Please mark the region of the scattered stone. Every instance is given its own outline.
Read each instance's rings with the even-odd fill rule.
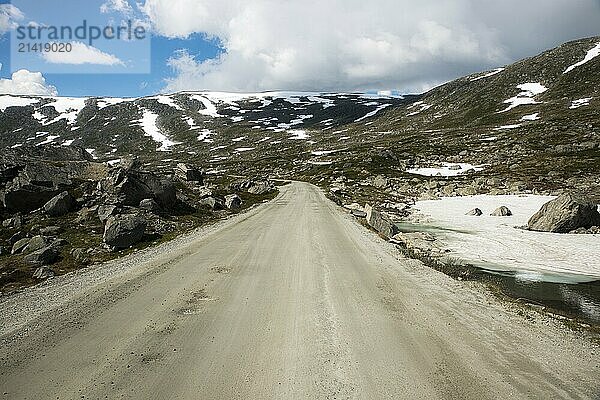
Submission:
[[[218,198],[211,196],[202,199],[197,203],[201,206],[205,206],[213,210],[220,210],[225,208],[225,204],[224,201]]]
[[[160,211],[160,207],[157,202],[153,199],[145,199],[140,202],[139,207],[140,209],[154,213]]]
[[[600,225],[600,214],[598,211],[597,205],[586,199],[577,197],[571,194],[564,194],[544,204],[538,212],[532,216],[528,222],[528,227],[530,230],[560,233],[566,233],[581,228],[588,229]]]
[[[14,243],[12,247],[11,254],[20,254],[25,248],[29,243],[29,241],[32,239],[28,238],[25,238],[18,240]]]
[[[73,198],[67,191],[63,191],[51,199],[43,205],[43,209],[48,216],[55,217],[59,217],[64,215],[68,213],[73,210],[76,204]]]
[[[373,186],[377,188],[381,189],[385,188],[388,184],[388,180],[383,176],[381,175],[377,175],[373,180]]]
[[[102,205],[98,206],[97,212],[98,218],[99,218],[101,222],[105,222],[110,216],[115,215],[116,215],[117,211],[117,207],[114,205],[109,205],[111,204],[107,205]]]
[[[475,208],[466,213],[466,215],[471,216],[479,216],[483,215],[483,214],[482,210],[478,208]]]
[[[20,228],[23,224],[23,220],[22,216],[18,215],[14,217],[10,218],[3,221],[2,226],[8,228]]]
[[[31,253],[46,247],[50,245],[51,243],[49,238],[45,236],[40,235],[36,235],[30,239],[27,245],[23,250],[23,253],[28,254],[26,253]]]
[[[257,182],[253,182],[255,183],[247,189],[247,192],[252,194],[259,195],[266,194],[271,192],[275,189],[274,188],[273,184],[269,181],[261,181]]]
[[[493,212],[490,214],[493,216],[511,216],[513,215],[511,210],[507,207],[506,206],[502,206],[498,208]]]
[[[175,169],[175,176],[180,180],[186,182],[196,182],[202,185],[203,181],[203,172],[195,167],[188,164],[179,163]]]
[[[25,232],[21,231],[19,231],[11,236],[8,241],[8,243],[12,246],[18,241],[26,237],[26,236]]]
[[[58,235],[61,231],[62,229],[58,226],[49,226],[41,228],[40,228],[39,232],[41,235],[50,236],[54,236]]]
[[[36,251],[32,253],[28,254],[24,257],[25,262],[35,265],[46,264],[51,264],[57,261],[59,254],[58,250],[54,246],[49,246],[42,249]]]
[[[110,216],[106,222],[103,240],[108,246],[114,249],[122,249],[127,248],[141,240],[144,234],[147,224],[145,220],[138,215],[119,215],[117,216]]]
[[[242,201],[240,197],[236,194],[233,194],[225,196],[225,207],[232,210],[234,209],[238,209],[241,207]]]
[[[55,275],[53,271],[48,267],[46,266],[41,266],[43,267],[38,267],[33,274],[33,278],[35,279],[39,279],[41,280],[50,278],[54,276]]]
[[[83,264],[87,264],[88,262],[88,258],[86,250],[82,248],[76,248],[71,251],[71,254],[75,260]]]
[[[384,215],[378,211],[368,204],[365,204],[365,210],[367,223],[374,229],[381,234],[388,238],[392,237],[400,231],[393,222]]]

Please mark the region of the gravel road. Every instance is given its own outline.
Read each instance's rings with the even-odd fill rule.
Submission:
[[[455,281],[415,261],[402,258],[395,249],[344,213],[311,184],[294,183],[283,186],[277,199],[235,217],[163,245],[75,274],[69,275],[0,300],[0,394],[9,399],[397,399],[593,399],[600,394],[600,346],[585,334],[574,332],[537,313],[498,301],[478,284]]]

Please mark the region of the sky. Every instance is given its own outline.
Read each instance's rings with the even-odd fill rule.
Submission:
[[[311,91],[392,91],[396,93],[419,93],[460,76],[499,67],[574,39],[600,35],[600,0],[395,0],[12,0],[0,0],[0,93],[76,96],[97,96],[134,97],[185,90],[207,90],[245,92],[276,90]],[[90,42],[88,38],[63,38],[55,41],[70,45],[70,52],[16,52],[19,43],[33,45],[39,41],[17,38],[19,27],[79,27],[83,21],[98,28],[125,26],[128,22],[145,30],[144,38],[100,39]]]

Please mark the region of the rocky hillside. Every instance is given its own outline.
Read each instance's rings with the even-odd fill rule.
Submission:
[[[403,214],[405,205],[414,199],[486,193],[558,192],[568,190],[598,197],[600,161],[600,75],[600,36],[572,42],[505,67],[457,79],[421,95],[391,96],[350,93],[302,93],[278,92],[239,94],[208,92],[187,92],[141,98],[73,98],[0,95],[0,175],[3,227],[1,238],[2,282],[11,282],[10,274],[21,274],[24,257],[66,240],[70,244],[53,257],[68,261],[86,254],[102,254],[115,247],[105,238],[106,231],[128,230],[138,241],[140,230],[152,240],[211,218],[214,212],[238,202],[225,196],[238,195],[246,206],[263,199],[264,193],[272,193],[270,181],[261,179],[231,186],[232,181],[239,178],[293,178],[311,181],[327,189],[335,200],[344,204],[368,202],[391,213]],[[75,234],[83,229],[93,233],[89,244]],[[137,163],[119,163],[121,158],[138,158]],[[36,237],[37,245],[28,249],[26,241]],[[47,208],[64,210],[55,215]],[[109,216],[117,220],[107,227]],[[13,248],[20,239],[22,248]]]

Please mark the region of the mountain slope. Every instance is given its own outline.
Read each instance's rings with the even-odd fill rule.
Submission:
[[[208,92],[188,92],[134,99],[100,98],[75,99],[0,95],[0,148],[43,144],[78,145],[87,149],[98,161],[111,161],[128,154],[137,155],[157,169],[172,167],[172,163],[182,160],[203,164],[208,170],[240,174],[271,174],[312,180],[324,184],[341,176],[364,180],[377,173],[403,180],[415,178],[408,170],[450,162],[462,162],[474,165],[487,164],[478,175],[507,177],[527,188],[554,189],[571,185],[575,181],[597,186],[596,172],[600,169],[598,126],[600,57],[596,57],[600,36],[572,42],[503,68],[458,79],[419,95],[391,97],[341,93],[298,93],[282,92],[239,94]]]

